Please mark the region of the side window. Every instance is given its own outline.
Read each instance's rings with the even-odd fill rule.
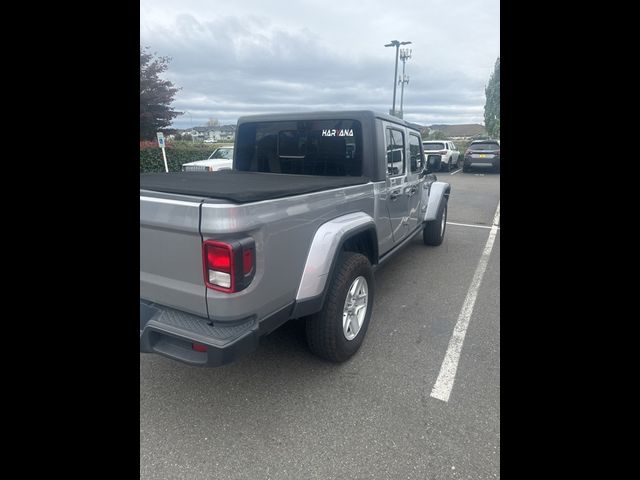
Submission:
[[[405,171],[405,150],[404,133],[395,129],[387,128],[385,136],[386,141],[387,172],[389,176],[403,175]]]
[[[450,145],[451,145],[451,149],[455,151],[456,149],[455,144],[451,142]]]
[[[422,158],[420,147],[421,141],[420,137],[412,133],[411,133],[409,138],[410,158],[410,168],[412,173],[420,172],[422,168],[422,164],[423,156]]]

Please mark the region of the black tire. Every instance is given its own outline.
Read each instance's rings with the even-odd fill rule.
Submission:
[[[342,252],[339,257],[332,277],[329,284],[326,298],[321,311],[307,318],[306,323],[306,336],[309,347],[312,352],[322,358],[336,363],[346,361],[356,353],[360,347],[366,334],[373,308],[375,285],[371,265],[367,257],[361,254],[352,252]],[[354,339],[347,340],[343,327],[343,312],[348,292],[355,280],[361,276],[366,280],[368,291],[365,315],[361,326]]]
[[[456,166],[458,169],[463,168],[463,163],[464,165],[463,159],[462,161],[460,157],[458,157],[456,164]]]
[[[426,222],[423,232],[423,241],[425,245],[438,246],[442,243],[446,229],[447,212],[448,210],[446,197],[444,197],[440,207],[440,210],[435,220]]]
[[[441,167],[441,170],[445,172],[451,172],[451,160],[448,160],[450,161],[445,164],[444,163]]]
[[[467,165],[463,163],[463,167],[462,168],[464,173],[466,173],[470,171],[470,166]]]

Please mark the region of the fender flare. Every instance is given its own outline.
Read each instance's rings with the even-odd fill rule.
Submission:
[[[448,201],[451,189],[450,183],[436,181],[430,184],[429,189],[428,198],[423,218],[423,222],[431,221],[436,219],[442,202],[445,197]]]
[[[315,313],[323,307],[327,287],[342,247],[347,240],[360,233],[371,230],[374,236],[374,258],[372,263],[377,263],[377,236],[374,219],[369,215],[363,212],[355,212],[337,217],[321,225],[317,230],[311,243],[298,289],[296,295],[296,303],[290,317],[297,318]]]

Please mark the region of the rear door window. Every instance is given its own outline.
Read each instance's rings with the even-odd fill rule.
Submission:
[[[410,133],[409,138],[410,160],[410,168],[412,173],[418,172],[422,170],[422,163],[423,157],[421,153],[420,145],[421,141],[419,136],[415,134]]]
[[[387,173],[389,177],[401,175],[405,174],[405,148],[404,133],[399,130],[387,127],[385,136],[386,143]]]

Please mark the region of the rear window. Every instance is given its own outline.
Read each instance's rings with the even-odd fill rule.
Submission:
[[[499,144],[495,142],[482,142],[480,143],[474,143],[470,145],[469,149],[474,150],[499,150],[500,148]]]
[[[446,148],[445,147],[444,143],[423,143],[423,149],[431,151],[432,150],[443,150]]]
[[[244,171],[327,176],[362,176],[362,129],[359,121],[343,120],[316,120],[244,123],[240,125],[237,135],[235,168]]]

